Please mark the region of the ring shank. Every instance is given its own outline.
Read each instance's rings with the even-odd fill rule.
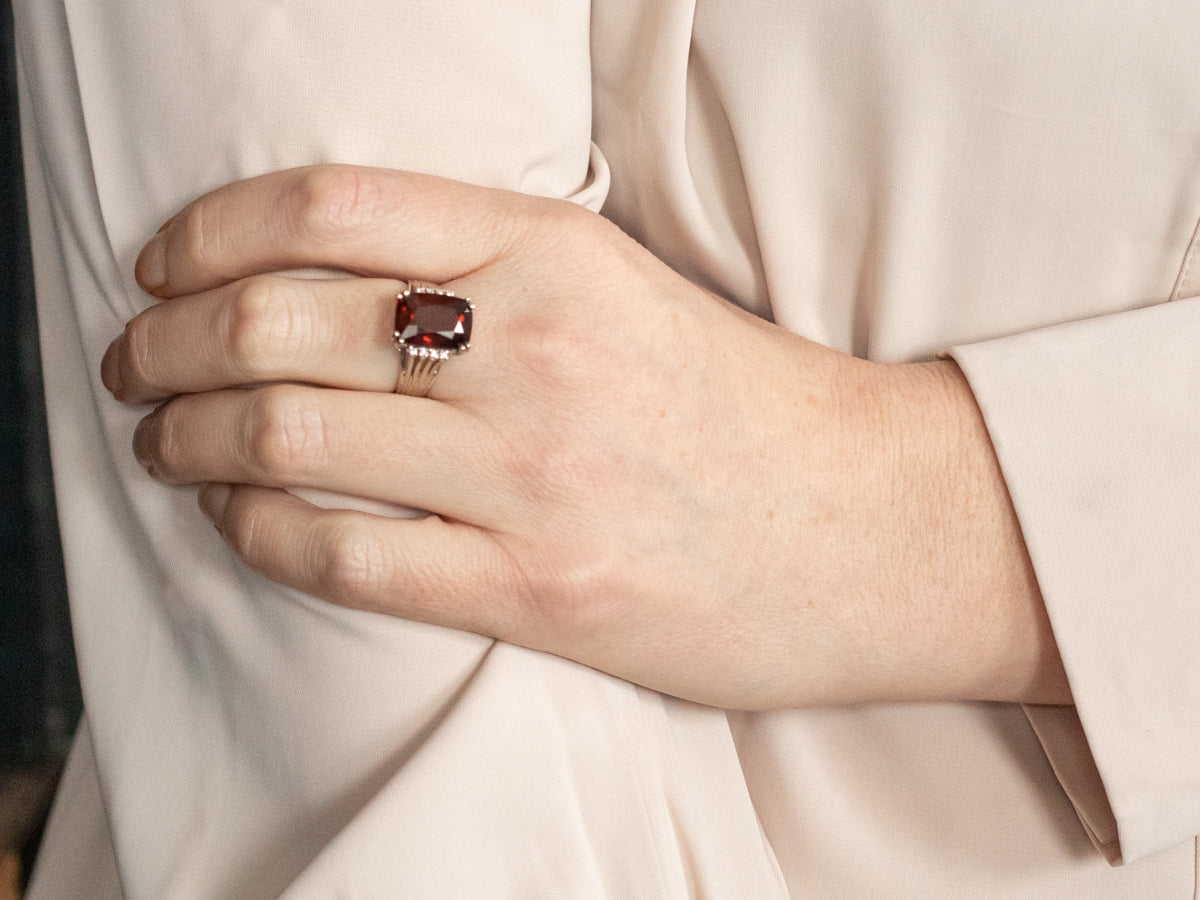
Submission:
[[[434,356],[425,356],[403,351],[394,392],[413,396],[424,397],[428,395],[441,364],[441,359]]]

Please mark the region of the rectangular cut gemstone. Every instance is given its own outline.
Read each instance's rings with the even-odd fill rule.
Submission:
[[[395,331],[398,341],[405,346],[455,352],[461,349],[469,342],[472,322],[472,311],[468,299],[417,289],[399,297],[395,315]]]

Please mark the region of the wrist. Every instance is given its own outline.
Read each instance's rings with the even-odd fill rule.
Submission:
[[[876,445],[869,482],[878,494],[872,517],[874,540],[880,542],[881,582],[875,585],[878,625],[889,630],[887,638],[873,635],[892,670],[887,677],[900,699],[968,699],[1067,702],[1070,694],[1016,516],[984,422],[965,378],[951,360],[915,364],[871,364],[864,401],[876,407],[865,423]]]

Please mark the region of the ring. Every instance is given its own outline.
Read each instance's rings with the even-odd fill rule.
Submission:
[[[409,281],[404,291],[397,295],[393,341],[394,345],[401,355],[401,362],[395,388],[396,393],[420,397],[427,396],[443,361],[468,349],[475,306],[469,298],[457,296],[454,292],[425,282]]]

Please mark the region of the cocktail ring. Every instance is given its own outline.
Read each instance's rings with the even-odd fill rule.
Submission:
[[[459,297],[453,292],[425,282],[410,281],[404,291],[397,295],[393,342],[402,357],[395,389],[396,393],[422,397],[427,396],[443,361],[468,349],[475,306],[469,298]]]

